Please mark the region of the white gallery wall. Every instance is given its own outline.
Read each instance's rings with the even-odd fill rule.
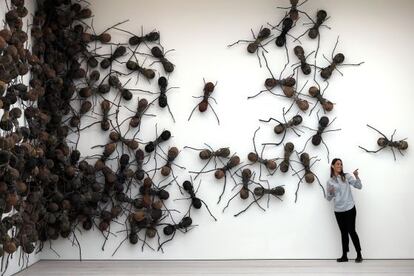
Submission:
[[[414,117],[412,85],[414,2],[409,0],[330,1],[310,0],[299,8],[314,18],[318,9],[325,9],[330,17],[326,23],[330,28],[321,28],[321,44],[316,64],[322,67],[329,65],[322,55],[329,59],[338,36],[340,41],[335,51],[345,54],[345,63],[366,62],[359,67],[345,66],[339,68],[343,76],[334,71],[324,96],[336,104],[333,111],[326,115],[332,120],[336,118],[330,129],[342,130],[324,134],[323,138],[329,148],[329,159],[339,157],[343,160],[345,172],[351,172],[358,167],[363,186],[362,190],[353,190],[357,211],[357,231],[360,237],[364,258],[414,258],[414,224],[411,213],[414,208],[412,179],[414,126],[410,120]],[[167,111],[155,105],[148,113],[157,114],[157,118],[145,117],[139,138],[144,142],[155,138],[155,123],[159,131],[169,129],[173,136],[164,149],[174,145],[182,150],[176,162],[187,170],[174,169],[180,183],[189,178],[188,170],[200,170],[205,163],[199,160],[198,153],[182,147],[203,147],[206,142],[214,148],[227,147],[240,156],[243,164],[248,164],[247,155],[253,148],[252,139],[254,131],[260,126],[256,139],[258,150],[263,142],[276,142],[281,138],[273,133],[274,123],[260,123],[259,119],[282,118],[282,108],[290,106],[292,100],[265,93],[254,99],[246,98],[263,89],[264,80],[270,76],[264,65],[260,68],[257,56],[247,53],[245,44],[241,43],[231,48],[226,46],[240,39],[252,39],[251,28],[256,34],[262,25],[277,24],[286,12],[277,6],[288,6],[288,1],[234,1],[195,1],[185,0],[117,1],[90,1],[94,16],[93,25],[98,34],[117,22],[130,19],[119,27],[140,35],[142,25],[145,32],[158,29],[165,50],[175,49],[166,56],[177,66],[169,78],[169,84],[180,88],[168,91],[168,101],[176,120],[175,124]],[[259,202],[267,211],[262,211],[255,205],[238,217],[232,216],[252,202],[235,198],[223,214],[222,211],[228,200],[238,189],[232,190],[234,183],[230,177],[222,201],[216,204],[223,186],[223,180],[215,180],[214,173],[204,174],[198,196],[205,200],[218,222],[214,221],[204,208],[192,211],[193,223],[198,225],[186,234],[178,232],[173,240],[164,246],[164,253],[157,251],[157,240],[146,240],[155,250],[145,246],[142,252],[142,241],[134,246],[125,241],[113,257],[114,250],[126,236],[125,227],[114,223],[111,227],[111,233],[103,251],[104,236],[97,230],[78,233],[83,259],[313,259],[335,258],[341,253],[340,234],[334,216],[332,203],[325,200],[321,189],[317,183],[300,185],[297,203],[294,202],[298,179],[291,170],[286,175],[278,171],[272,176],[267,176],[272,187],[283,184],[286,191],[282,201],[272,197],[267,208],[265,197]],[[388,148],[374,155],[365,153],[357,145],[377,150],[376,140],[381,136],[365,124],[375,126],[389,137],[396,128],[395,140],[408,137],[409,148],[403,157],[396,151],[397,162]],[[191,96],[202,96],[203,78],[217,84],[213,94],[218,103],[211,102],[220,119],[219,125],[210,109],[205,114],[195,113],[190,121],[186,121],[197,100]],[[79,250],[71,241],[62,239],[52,242],[53,251],[44,246],[41,259],[79,259]],[[329,166],[326,149],[308,144],[306,151],[320,159],[312,168],[324,186],[329,177]],[[82,134],[79,147],[84,155],[90,154],[92,145],[107,143],[107,136],[97,126]],[[285,48],[277,48],[273,42],[266,46],[268,63],[277,77],[286,62]],[[172,195],[165,205],[181,211],[172,213],[177,221],[187,211],[188,201],[172,201],[181,197],[175,184],[167,188]],[[299,112],[295,104],[285,117],[289,118],[298,113],[304,117],[303,126],[317,128],[316,108],[312,114]],[[292,141],[298,150],[302,149],[306,141],[314,132],[304,128],[300,138],[288,131],[285,142]],[[157,91],[156,79],[149,83],[141,77],[138,85],[134,76],[127,86]],[[290,61],[284,76],[292,74],[291,64],[298,62],[292,51],[298,43],[287,37]],[[267,147],[264,156],[269,159],[283,156],[283,147]],[[296,37],[306,30],[306,17],[301,14],[301,19],[290,33]],[[304,85],[303,95],[313,83],[312,76],[306,77],[299,73],[298,90]],[[310,40],[306,35],[300,40],[307,54],[316,49],[316,40]],[[124,104],[131,109],[135,109],[137,98],[154,97],[136,90],[133,101]],[[113,41],[127,42],[128,36],[124,33],[112,30]],[[157,75],[164,75],[163,69],[156,63]],[[125,117],[132,114],[123,108],[121,114]],[[146,58],[144,65],[149,66],[152,58]],[[320,79],[318,70],[317,77],[323,88],[326,84]],[[296,170],[301,170],[300,164],[292,163]],[[252,166],[258,180],[258,167]],[[314,107],[315,100],[305,97]],[[161,241],[166,238],[160,229]],[[356,252],[351,244],[351,256]],[[139,51],[148,52],[144,45]],[[313,55],[308,59],[313,63]]]

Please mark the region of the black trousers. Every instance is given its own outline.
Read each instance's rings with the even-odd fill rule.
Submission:
[[[335,212],[335,216],[339,227],[341,232],[342,248],[344,254],[349,251],[349,236],[347,235],[350,235],[356,251],[361,251],[360,242],[357,234],[355,230],[355,226],[356,212],[355,205],[353,208],[347,211],[343,212]]]

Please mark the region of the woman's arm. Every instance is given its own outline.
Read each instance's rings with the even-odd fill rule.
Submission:
[[[355,179],[350,175],[352,174],[346,174],[346,178],[349,184],[358,189],[362,189],[362,184],[358,174],[358,169],[356,169],[353,173],[355,177]]]
[[[328,181],[327,182],[326,188],[327,192],[327,197],[326,197],[328,201],[331,201],[335,196],[335,189],[333,185]]]

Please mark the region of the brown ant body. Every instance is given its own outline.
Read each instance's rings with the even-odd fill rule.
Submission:
[[[264,211],[266,210],[262,207],[260,205],[257,201],[256,196],[249,188],[249,185],[254,183],[258,184],[252,180],[252,175],[253,177],[251,170],[247,168],[246,168],[242,170],[241,179],[242,177],[242,183],[236,184],[236,185],[233,189],[237,187],[238,185],[242,185],[241,189],[228,200],[227,205],[223,208],[223,212],[228,208],[231,201],[238,195],[239,195],[242,200],[245,200],[249,198],[249,194],[253,195],[254,201],[251,203],[256,203],[259,207],[261,209]],[[248,207],[249,207],[253,204],[251,204]],[[244,211],[248,209],[247,207],[246,209]],[[234,216],[238,216],[238,213],[237,215]]]
[[[211,81],[206,83],[204,79],[204,89],[203,87],[204,94],[203,96],[199,96],[197,97],[193,96],[193,98],[202,98],[202,101],[194,107],[189,116],[188,121],[190,120],[196,108],[198,107],[199,111],[203,113],[207,110],[208,106],[211,108],[217,120],[218,124],[220,124],[220,122],[218,117],[214,109],[211,105],[209,101],[210,98],[214,100],[217,104],[216,100],[211,96],[217,84],[217,81],[214,85]]]
[[[304,152],[300,154],[300,163],[302,164],[303,168],[303,169],[294,173],[293,175],[298,175],[300,171],[304,171],[305,172],[303,176],[299,178],[299,180],[295,194],[295,204],[297,201],[298,193],[300,185],[303,179],[304,178],[306,182],[310,184],[314,182],[315,178],[317,179],[318,183],[321,188],[323,192],[324,197],[326,197],[326,194],[324,188],[321,184],[319,179],[315,173],[311,171],[311,167],[318,161],[320,160],[315,160],[311,165],[310,163],[311,159],[315,158],[314,157],[310,158],[308,153]]]
[[[138,100],[138,104],[137,109],[135,115],[132,116],[130,120],[129,125],[134,128],[138,127],[138,132],[140,129],[142,118],[145,115],[150,116],[154,116],[156,115],[149,114],[145,114],[145,113],[148,109],[150,105],[146,99],[144,98]]]
[[[339,71],[337,67],[340,66],[345,65],[358,66],[364,63],[365,62],[361,62],[356,64],[343,64],[345,58],[344,54],[340,53],[339,53],[334,56],[334,53],[339,41],[339,36],[334,47],[331,57],[332,61],[331,63],[324,55],[323,57],[331,64],[321,69],[320,76],[325,80],[329,79],[331,76],[334,70],[338,71],[343,76],[342,72]]]
[[[274,187],[275,188],[265,188],[261,185],[259,183],[259,187],[256,187],[253,192],[254,196],[254,201],[250,203],[247,207],[238,213],[234,215],[236,217],[245,212],[248,208],[255,203],[259,204],[258,203],[258,202],[263,196],[268,195],[268,203],[270,199],[270,195],[274,196],[280,200],[282,200],[280,197],[284,195],[285,191],[283,187],[283,185]]]
[[[284,145],[284,156],[282,161],[280,164],[280,171],[284,173],[286,173],[289,169],[291,167],[290,162],[290,157],[292,154],[294,150],[294,144],[290,142],[289,142]]]
[[[266,28],[261,28],[256,38],[256,36],[253,32],[253,30],[251,30],[253,36],[255,40],[254,41],[246,40],[239,40],[235,42],[232,44],[228,45],[228,47],[231,47],[241,42],[249,42],[248,46],[247,47],[247,51],[250,53],[255,53],[258,49],[260,47],[264,47],[260,44],[266,39],[271,37],[271,34],[270,29]]]
[[[305,53],[303,47],[299,46],[295,46],[294,50],[294,54],[297,56],[300,61],[300,65],[297,67],[300,67],[303,73],[303,74],[308,75],[311,73],[311,65],[306,62],[306,60],[313,52],[313,51],[306,56],[305,57]],[[294,65],[291,66],[295,66],[295,63]],[[295,68],[294,71],[296,70]]]
[[[317,99],[317,100],[321,105],[324,111],[328,112],[332,110],[334,106],[334,104],[330,101],[323,97],[323,91],[321,94],[320,88],[313,86],[309,88],[309,93],[312,97]],[[310,114],[311,114],[313,110],[315,107],[311,110]]]
[[[127,61],[126,65],[127,69],[128,69],[134,72],[137,72],[142,75],[149,80],[153,79],[155,76],[155,71],[149,68],[145,68],[139,65],[138,62],[134,61],[130,59],[130,60]]]
[[[185,182],[184,180],[182,187],[178,186],[183,189],[191,196],[188,198],[176,199],[179,200],[185,200],[190,199],[191,203],[187,212],[185,216],[191,216],[191,208],[200,209],[203,203],[212,218],[216,221],[218,221],[217,220],[211,212],[206,203],[196,195],[200,186],[200,184],[197,189],[196,191],[192,182],[187,180]]]
[[[288,33],[292,28],[294,23],[292,19],[288,17],[282,20],[282,29],[280,35],[276,38],[275,42],[276,46],[281,47],[285,46],[286,44],[286,37]]]
[[[142,34],[139,36],[133,33],[122,29],[117,28],[113,28],[115,29],[129,34],[133,36],[129,38],[128,43],[132,46],[138,46],[142,43],[149,42],[155,42],[159,40],[160,39],[160,35],[159,32],[153,31],[144,35]],[[143,33],[143,31],[141,28],[141,33]]]
[[[253,138],[253,142],[254,152],[250,152],[248,155],[248,160],[252,162],[254,165],[254,163],[258,163],[260,164],[259,171],[259,181],[264,181],[261,179],[262,175],[262,166],[263,166],[267,169],[269,174],[273,174],[277,168],[277,164],[275,160],[276,159],[264,159],[263,156],[263,152],[265,147],[263,147],[260,155],[258,154],[255,142],[255,138],[257,133],[260,128],[260,126],[254,133]]]
[[[315,57],[317,56],[320,44],[320,30],[319,30],[321,26],[331,29],[329,26],[323,24],[330,18],[328,17],[327,16],[327,12],[324,10],[318,10],[316,16],[316,21],[313,20],[308,16],[312,23],[305,23],[304,25],[314,24],[313,25],[313,26],[305,31],[305,32],[298,37],[299,38],[308,33],[309,38],[313,39],[318,38],[317,47],[316,51],[315,52]]]
[[[133,95],[129,89],[125,88],[124,87],[117,76],[114,74],[110,74],[108,80],[109,86],[112,87],[113,87],[118,90],[122,97],[124,99],[127,101],[131,100]]]
[[[311,97],[316,98],[317,100],[321,105],[325,113],[329,112],[333,109],[334,105],[332,102],[323,97],[324,94],[329,85],[329,81],[325,81],[328,83],[321,93],[321,88],[317,80],[316,79],[316,71],[315,69],[313,78],[317,86],[311,86],[308,91]],[[313,108],[311,110],[309,114],[309,116],[310,116],[317,105],[315,104]]]
[[[100,75],[99,71],[95,70],[90,73],[89,77],[86,81],[87,86],[80,88],[79,92],[79,96],[83,98],[87,98],[93,95],[97,90],[97,88],[95,86],[96,82],[99,80],[100,76]]]
[[[200,159],[204,160],[208,160],[207,162],[200,171],[195,177],[195,179],[201,174],[208,165],[212,159],[215,163],[215,168],[217,168],[217,163],[216,158],[228,158],[230,154],[230,152],[229,148],[220,148],[217,150],[213,150],[208,144],[204,144],[209,148],[200,149],[187,146],[183,148],[188,148],[193,150],[200,151],[199,155]]]
[[[150,141],[145,147],[145,151],[148,153],[150,153],[154,151],[157,146],[159,146],[159,144],[166,141],[170,139],[171,135],[171,132],[167,130],[164,130],[159,137],[155,138],[157,139],[153,141]]]
[[[252,29],[251,30],[254,39],[253,41],[249,40],[239,40],[227,46],[227,47],[231,47],[238,43],[243,42],[249,43],[247,47],[247,51],[252,54],[256,52],[259,62],[261,68],[261,63],[259,54],[258,49],[259,47],[263,49],[265,52],[264,45],[263,47],[262,42],[271,37],[272,37],[270,29],[266,28],[261,28],[257,36],[257,38]]]
[[[175,160],[178,156],[179,152],[178,148],[174,147],[171,147],[168,151],[166,155],[168,157],[164,158],[163,156],[160,157],[166,161],[165,165],[160,168],[161,172],[162,175],[165,176],[165,177],[170,175],[171,172],[173,176],[175,178],[176,178],[172,169],[172,165],[174,165],[180,168],[181,169],[185,169],[185,167],[180,166],[175,163],[174,162]]]
[[[306,148],[307,143],[311,140],[313,145],[316,146],[320,145],[321,141],[327,150],[327,158],[329,162],[329,150],[326,144],[323,140],[322,135],[324,133],[342,130],[340,129],[325,130],[337,119],[335,118],[330,122],[329,123],[329,118],[323,115],[320,119],[318,115],[318,130],[314,129],[304,126],[304,127],[314,131],[316,131],[316,133],[306,141],[304,147],[301,152],[303,152]]]
[[[306,0],[302,2],[303,3],[298,4],[299,0],[290,0],[291,7],[278,7],[276,8],[283,9],[289,9],[288,13],[286,14],[284,19],[287,17],[291,19],[293,21],[297,21],[299,18],[299,13],[302,13],[307,14],[302,11],[301,11],[297,9],[308,1]]]
[[[240,164],[240,159],[237,155],[233,155],[227,162],[225,165],[221,160],[220,160],[223,164],[225,166],[206,171],[194,172],[196,171],[191,171],[188,173],[193,173],[197,174],[206,173],[210,172],[215,171],[215,177],[216,179],[220,179],[224,178],[224,183],[222,192],[219,197],[217,204],[220,202],[226,188],[227,177],[227,173],[229,173],[235,183],[235,181],[233,175],[231,172],[232,169],[236,167]]]
[[[112,62],[121,57],[126,53],[126,47],[124,46],[118,46],[110,56],[111,57],[103,59],[100,63],[101,68],[104,69],[105,69],[109,68],[112,64]]]
[[[160,61],[162,65],[165,71],[165,72],[170,73],[174,71],[174,64],[172,64],[169,60],[165,58],[165,56],[169,51],[173,51],[171,50],[170,50],[164,53],[159,47],[156,46],[151,49],[151,53],[155,58],[159,59],[159,63]]]
[[[269,72],[271,76],[271,78],[267,78],[264,83],[264,85],[266,89],[260,91],[256,94],[247,98],[248,99],[254,98],[265,92],[269,92],[274,95],[279,96],[279,95],[271,91],[273,89],[277,87],[280,87],[285,95],[288,97],[292,97],[294,93],[294,87],[296,83],[296,79],[291,76],[286,78],[282,78],[282,75],[286,67],[289,62],[289,58],[287,54],[287,58],[288,60],[280,74],[278,79],[275,78],[269,66],[266,58],[264,54],[262,53],[263,57],[265,61],[266,67]]]
[[[265,143],[262,145],[275,145],[277,146],[281,144],[284,140],[288,129],[292,129],[293,132],[300,138],[300,134],[296,131],[304,132],[296,128],[303,122],[302,116],[298,114],[294,116],[288,121],[286,120],[285,115],[284,108],[283,110],[283,117],[284,123],[274,118],[270,118],[267,120],[258,119],[262,122],[266,122],[275,121],[279,123],[274,128],[274,130],[275,134],[279,134],[278,135],[283,133],[283,135],[281,139],[278,143]]]
[[[183,218],[182,219],[178,224],[167,224],[163,229],[163,233],[167,236],[171,236],[170,238],[159,245],[158,250],[162,250],[162,246],[173,239],[175,236],[177,230],[178,230],[185,233],[186,232],[190,231],[189,230],[188,228],[191,227],[192,223],[192,221],[191,217],[187,216]]]

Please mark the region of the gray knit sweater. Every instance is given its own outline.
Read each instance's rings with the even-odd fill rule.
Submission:
[[[354,207],[354,202],[350,187],[351,185],[358,189],[362,189],[362,184],[360,180],[354,178],[351,174],[347,173],[345,175],[345,181],[342,181],[341,176],[331,177],[327,182],[327,198],[330,202],[334,197],[334,208],[335,212],[344,212],[349,210]],[[329,190],[330,185],[334,187],[335,191],[330,194]]]

